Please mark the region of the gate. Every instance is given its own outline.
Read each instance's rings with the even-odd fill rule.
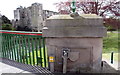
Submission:
[[[40,32],[29,32],[13,31],[5,31],[1,30],[0,32],[2,47],[2,58],[5,58],[16,61],[21,63],[33,65],[41,65],[43,67],[48,67],[47,52],[47,50],[45,46],[45,40],[44,42],[45,38],[43,36],[42,38],[42,33]]]

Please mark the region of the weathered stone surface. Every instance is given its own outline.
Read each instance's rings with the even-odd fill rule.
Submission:
[[[70,51],[68,54],[67,67],[67,71],[74,72],[88,72],[92,71],[99,72],[101,69],[102,50],[102,37],[106,36],[106,29],[103,25],[103,21],[102,18],[96,15],[92,14],[83,14],[79,16],[72,17],[69,15],[59,15],[53,16],[46,20],[45,28],[43,30],[43,37],[46,37],[46,45],[48,49],[48,56],[53,55],[55,56],[55,59],[54,68],[56,72],[62,72],[63,68],[63,57],[62,59],[63,54],[62,50],[63,48],[67,48],[71,50]],[[73,57],[71,56],[72,54],[73,56]]]
[[[106,30],[106,28],[102,27],[87,26],[83,26],[79,27],[58,27],[60,28],[54,27],[48,28],[48,29],[43,31],[43,37],[101,37],[106,36],[106,32],[105,34]]]
[[[94,14],[92,14],[91,15],[89,14],[89,15],[88,14],[84,14],[77,17],[71,17],[70,15],[55,15],[47,19],[47,21],[46,22],[48,22],[49,21],[49,23],[47,23],[48,25],[47,26],[59,26],[59,25],[62,26],[63,25],[64,26],[65,25],[71,26],[71,25],[77,25],[78,27],[79,25],[102,25],[103,21],[102,17],[98,16]],[[49,24],[49,23],[52,23],[52,24]],[[54,24],[53,24],[54,23]],[[72,23],[72,24],[71,24]],[[74,23],[74,24],[73,24]]]
[[[65,48],[69,48],[70,50],[70,52],[79,52],[79,56],[78,60],[74,61],[74,62],[69,59],[68,60],[67,70],[70,71],[74,71],[78,69],[79,68],[83,69],[88,68],[89,68],[93,69],[97,71],[98,70],[99,72],[101,65],[101,61],[102,57],[101,59],[102,53],[102,38],[47,38],[46,41],[46,45],[48,49],[48,56],[52,54],[55,55],[56,59],[55,60],[55,70],[57,71],[61,71],[62,73],[62,49]],[[84,71],[86,71],[85,69]]]
[[[78,16],[80,17],[74,17],[76,18],[71,17],[68,15],[57,15],[53,16],[47,19],[46,22],[46,26],[51,27],[52,26],[56,26],[54,27],[59,26],[78,26],[76,27],[83,25],[96,25],[94,26],[98,25],[96,26],[101,25],[102,25],[103,21],[104,20],[100,17],[93,18],[95,17],[91,18],[85,17],[82,15]]]
[[[96,19],[97,18],[102,19],[102,17],[98,16],[95,14],[79,14],[81,15],[76,17],[72,17],[69,15],[58,15],[50,16],[52,17],[48,18],[48,20],[51,19],[76,19],[85,18],[89,18],[90,19],[91,18]]]
[[[103,25],[103,21],[102,18],[93,14],[89,15],[88,14],[86,15],[81,15],[77,17],[72,17],[69,15],[56,15],[51,17],[46,20],[45,27],[47,27],[47,29],[43,29],[43,36],[46,37],[101,37],[106,36],[106,29]]]

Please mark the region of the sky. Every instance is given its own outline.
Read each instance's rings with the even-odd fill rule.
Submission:
[[[14,19],[14,15],[13,11],[18,7],[21,6],[26,7],[31,6],[31,4],[36,2],[39,3],[43,4],[43,9],[46,10],[57,11],[57,9],[55,5],[53,4],[61,1],[65,1],[63,0],[0,0],[0,13],[3,15],[7,16],[10,20]]]

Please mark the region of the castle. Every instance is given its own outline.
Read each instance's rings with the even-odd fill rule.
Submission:
[[[33,3],[32,5],[26,8],[21,6],[15,10],[14,11],[14,16],[13,27],[15,27],[15,28],[19,26],[22,27],[28,27],[32,29],[32,31],[36,31],[41,32],[44,25],[44,21],[47,20],[45,19],[53,15],[60,14],[57,12],[55,12],[47,10],[43,10],[43,8],[42,4],[38,3]]]

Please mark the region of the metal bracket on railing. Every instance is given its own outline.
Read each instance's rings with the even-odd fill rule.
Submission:
[[[64,48],[62,49],[63,55],[62,54],[63,62],[63,73],[66,73],[67,68],[67,64],[68,54],[70,51],[70,49],[68,48]]]

